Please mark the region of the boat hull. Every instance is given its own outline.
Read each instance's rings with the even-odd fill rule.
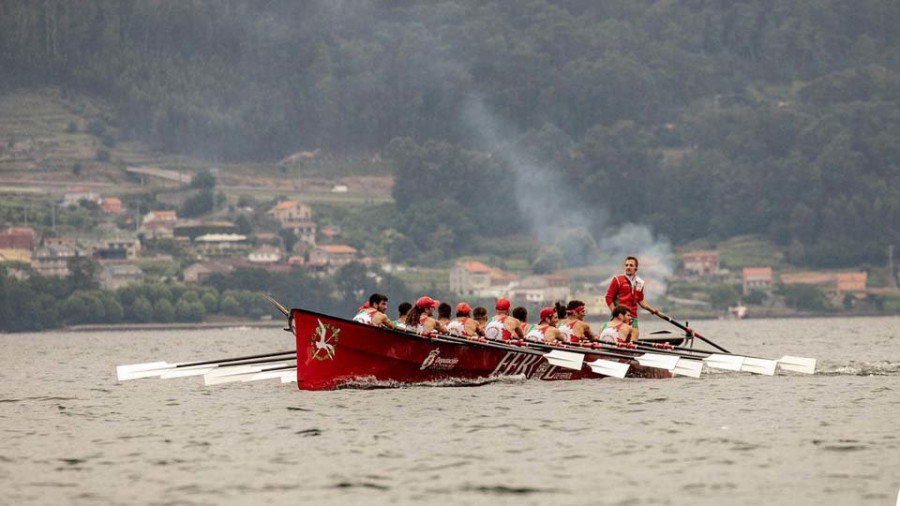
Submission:
[[[456,385],[477,384],[503,377],[522,376],[529,379],[554,380],[571,380],[604,377],[594,373],[586,366],[578,370],[557,367],[549,363],[540,351],[501,344],[432,338],[374,327],[309,311],[294,309],[291,313],[297,349],[297,385],[302,390],[325,390],[346,387],[366,388],[389,387],[410,384],[441,384]],[[632,360],[629,375],[645,377],[672,377],[666,370],[644,368]]]

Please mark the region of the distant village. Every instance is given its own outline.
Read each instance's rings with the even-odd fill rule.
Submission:
[[[39,235],[33,227],[16,225],[0,232],[0,262],[11,276],[24,280],[33,273],[64,278],[70,276],[72,259],[83,257],[94,260],[99,268],[97,281],[102,289],[112,290],[143,281],[146,275],[140,264],[149,260],[178,261],[183,266],[171,282],[202,284],[213,274],[230,272],[239,267],[256,267],[275,273],[287,273],[295,266],[301,266],[313,276],[331,276],[342,267],[352,262],[378,266],[386,272],[401,272],[415,268],[401,265],[391,265],[386,258],[368,256],[341,241],[341,231],[339,226],[318,227],[310,206],[298,200],[281,200],[266,211],[282,231],[290,231],[297,240],[288,251],[282,234],[271,232],[255,232],[252,237],[239,233],[239,226],[231,222],[179,218],[175,210],[150,210],[126,230],[117,226],[115,219],[104,220],[96,229],[77,235]],[[780,272],[767,265],[744,267],[735,272],[722,267],[719,251],[714,250],[681,251],[678,267],[670,281],[700,285],[714,283],[740,284],[742,298],[727,310],[735,317],[746,317],[745,298],[759,305],[771,298],[776,285],[810,285],[822,290],[836,307],[864,299],[878,289],[868,288],[868,275],[866,271],[836,272],[826,271]],[[476,260],[457,260],[449,270],[449,292],[461,299],[489,299],[504,297],[534,307],[575,297],[585,301],[593,314],[608,313],[604,298],[606,286],[603,282],[575,284],[564,274],[518,275]],[[123,213],[122,201],[115,197],[105,197],[90,188],[74,186],[67,189],[59,206],[95,205],[103,215],[113,218]],[[667,294],[651,280],[647,291],[665,297],[672,304],[710,310],[710,301]],[[147,251],[141,246],[154,240],[172,240],[182,246],[183,256],[175,259],[171,254]],[[650,265],[660,259],[646,259]],[[611,275],[619,266],[610,266]]]

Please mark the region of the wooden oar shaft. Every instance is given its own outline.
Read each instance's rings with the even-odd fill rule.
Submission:
[[[194,366],[214,364],[227,363],[256,359],[289,355],[296,355],[296,350],[286,350],[288,351],[276,352],[239,357],[220,359],[209,360],[181,363],[174,366],[178,368]]]
[[[654,314],[660,318],[674,325],[684,331],[690,336],[693,336],[703,341],[721,351],[725,353],[730,353],[729,351],[718,345],[686,326],[666,315],[658,311]]]

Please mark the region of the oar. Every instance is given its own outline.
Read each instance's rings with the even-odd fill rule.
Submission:
[[[297,365],[279,364],[278,365],[256,368],[230,374],[208,374],[204,376],[204,384],[208,386],[227,383],[253,381],[280,378],[284,375],[293,373],[296,379]]]
[[[559,349],[554,349],[548,353],[544,353],[539,351],[498,341],[489,340],[481,338],[477,339],[471,339],[441,334],[437,334],[433,337],[425,336],[419,336],[442,342],[471,345],[476,345],[541,356],[547,360],[551,365],[576,370],[581,370],[584,362],[584,355],[579,353],[566,352]]]
[[[569,349],[577,347],[577,353],[605,356],[630,360],[635,360],[641,365],[645,367],[664,369],[675,374],[698,378],[702,370],[702,364],[699,360],[688,357],[668,356],[655,353],[648,353],[641,351],[609,347],[601,344],[600,347],[583,345],[579,343],[563,343],[562,345]],[[616,371],[620,369],[621,363],[612,361],[603,361],[607,363],[597,366]],[[528,345],[542,348],[554,346],[549,344],[528,342]],[[591,366],[596,371],[595,367]]]
[[[173,372],[177,369],[188,368],[192,368],[197,369],[197,366],[209,366],[213,367],[223,364],[250,360],[289,355],[295,355],[297,351],[292,350],[277,352],[238,357],[170,364],[166,362],[154,362],[137,364],[121,365],[116,367],[118,381],[130,380],[158,376],[162,376]]]
[[[747,356],[728,353],[722,354],[700,349],[675,346],[673,349],[691,353],[708,355],[703,359],[710,367],[724,370],[748,372],[756,374],[773,375],[777,366],[784,370],[792,371],[807,374],[815,374],[816,359],[792,356],[784,356],[779,359],[771,359]],[[638,344],[642,343],[639,339]]]
[[[287,317],[289,317],[290,313],[288,309],[268,294],[264,292],[259,293],[270,302],[274,306]]]
[[[658,311],[654,315],[674,325],[687,333],[687,335],[696,337],[725,353],[730,353],[729,351],[718,345],[686,326],[666,315]]]

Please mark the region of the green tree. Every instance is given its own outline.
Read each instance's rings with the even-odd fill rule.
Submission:
[[[206,190],[212,190],[216,184],[216,178],[209,169],[202,169],[193,176],[190,187]]]
[[[175,309],[172,304],[168,299],[158,299],[154,305],[153,310],[153,316],[155,321],[166,323],[173,322],[175,319]]]
[[[221,309],[223,314],[234,316],[243,316],[243,310],[239,303],[237,302],[236,298],[231,295],[225,295],[222,300]]]
[[[204,307],[207,314],[213,314],[217,313],[219,308],[219,304],[218,299],[214,293],[210,291],[208,291],[201,296],[201,301]]]
[[[129,320],[144,323],[153,321],[154,317],[154,308],[151,302],[146,298],[142,296],[138,296],[130,307],[126,314]]]

